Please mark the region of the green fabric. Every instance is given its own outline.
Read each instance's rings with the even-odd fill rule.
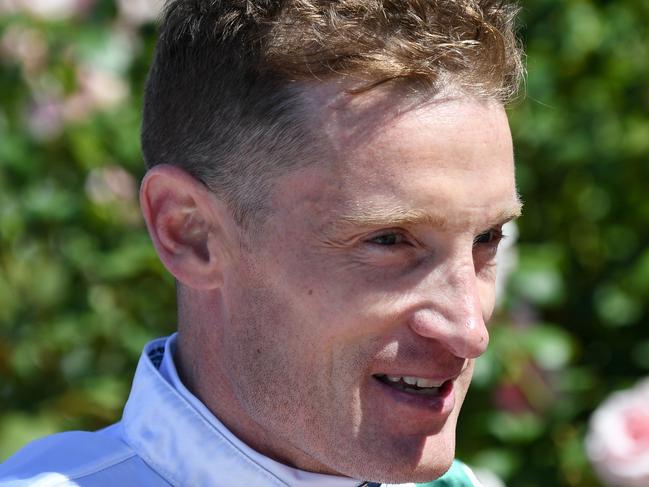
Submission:
[[[456,460],[453,463],[450,469],[441,477],[431,482],[419,484],[415,484],[419,487],[474,487],[474,484],[465,472],[462,463]]]

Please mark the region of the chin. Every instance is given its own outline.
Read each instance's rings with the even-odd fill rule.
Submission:
[[[415,441],[411,438],[394,439],[390,441],[377,442],[373,445],[383,443],[379,452],[374,447],[365,451],[369,454],[356,458],[355,465],[345,475],[369,481],[393,484],[412,483],[424,483],[432,481],[444,475],[451,466],[455,456],[455,436],[453,430],[452,434],[441,432],[437,435],[431,436]]]
[[[418,465],[411,468],[404,468],[404,464],[395,465],[387,471],[384,464],[379,468],[370,472],[363,472],[365,475],[354,475],[353,478],[361,478],[368,481],[391,484],[426,483],[436,480],[448,471],[453,461],[452,455],[450,458],[442,460],[438,459],[431,463]]]
[[[424,461],[410,473],[409,480],[402,480],[398,482],[404,483],[407,482],[424,483],[432,481],[444,475],[450,468],[454,459],[454,450],[448,453],[430,460],[428,462]]]
[[[392,483],[406,483],[410,482],[419,483],[424,483],[432,481],[444,475],[449,469],[454,459],[454,449],[440,451],[436,450],[431,456],[425,455],[420,458],[417,464],[408,469],[399,469],[390,481]]]

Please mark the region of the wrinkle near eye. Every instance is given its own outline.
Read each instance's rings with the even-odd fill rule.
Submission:
[[[319,238],[318,241],[321,247],[331,249],[344,249],[348,248],[353,247],[354,243],[357,238],[355,237],[339,238],[335,238],[331,236],[326,236],[322,238]]]

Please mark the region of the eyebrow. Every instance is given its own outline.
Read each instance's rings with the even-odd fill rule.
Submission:
[[[433,226],[442,229],[448,228],[451,223],[446,215],[440,213],[436,214],[416,209],[407,209],[399,206],[377,208],[357,209],[350,213],[342,215],[335,224],[336,227],[345,227],[349,226],[360,227],[401,226],[412,225],[422,225]],[[523,203],[518,195],[512,205],[490,216],[489,226],[498,225],[506,223],[519,217],[522,212]]]

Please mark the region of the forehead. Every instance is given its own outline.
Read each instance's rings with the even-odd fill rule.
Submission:
[[[377,162],[401,155],[404,163],[432,157],[438,169],[440,163],[467,170],[480,168],[471,165],[480,161],[474,154],[479,151],[486,156],[496,152],[502,153],[509,152],[508,162],[512,162],[511,136],[504,108],[497,102],[450,94],[422,100],[399,91],[380,89],[359,95],[318,93],[309,99],[317,119],[317,126],[327,148],[336,156],[335,160],[343,163],[355,161],[355,165],[347,165],[347,169],[359,166],[368,156]]]
[[[318,156],[321,163],[292,175],[294,189],[283,193],[287,204],[296,205],[295,197],[301,194],[312,204],[316,203],[320,210],[336,207],[341,212],[373,214],[391,209],[399,212],[429,214],[433,217],[450,213],[453,220],[466,224],[469,219],[484,218],[486,212],[501,213],[518,205],[515,187],[511,137],[504,108],[498,103],[459,97],[450,97],[424,101],[395,98],[395,93],[386,90],[360,95],[316,92],[307,98],[317,116],[317,129],[322,142]]]

